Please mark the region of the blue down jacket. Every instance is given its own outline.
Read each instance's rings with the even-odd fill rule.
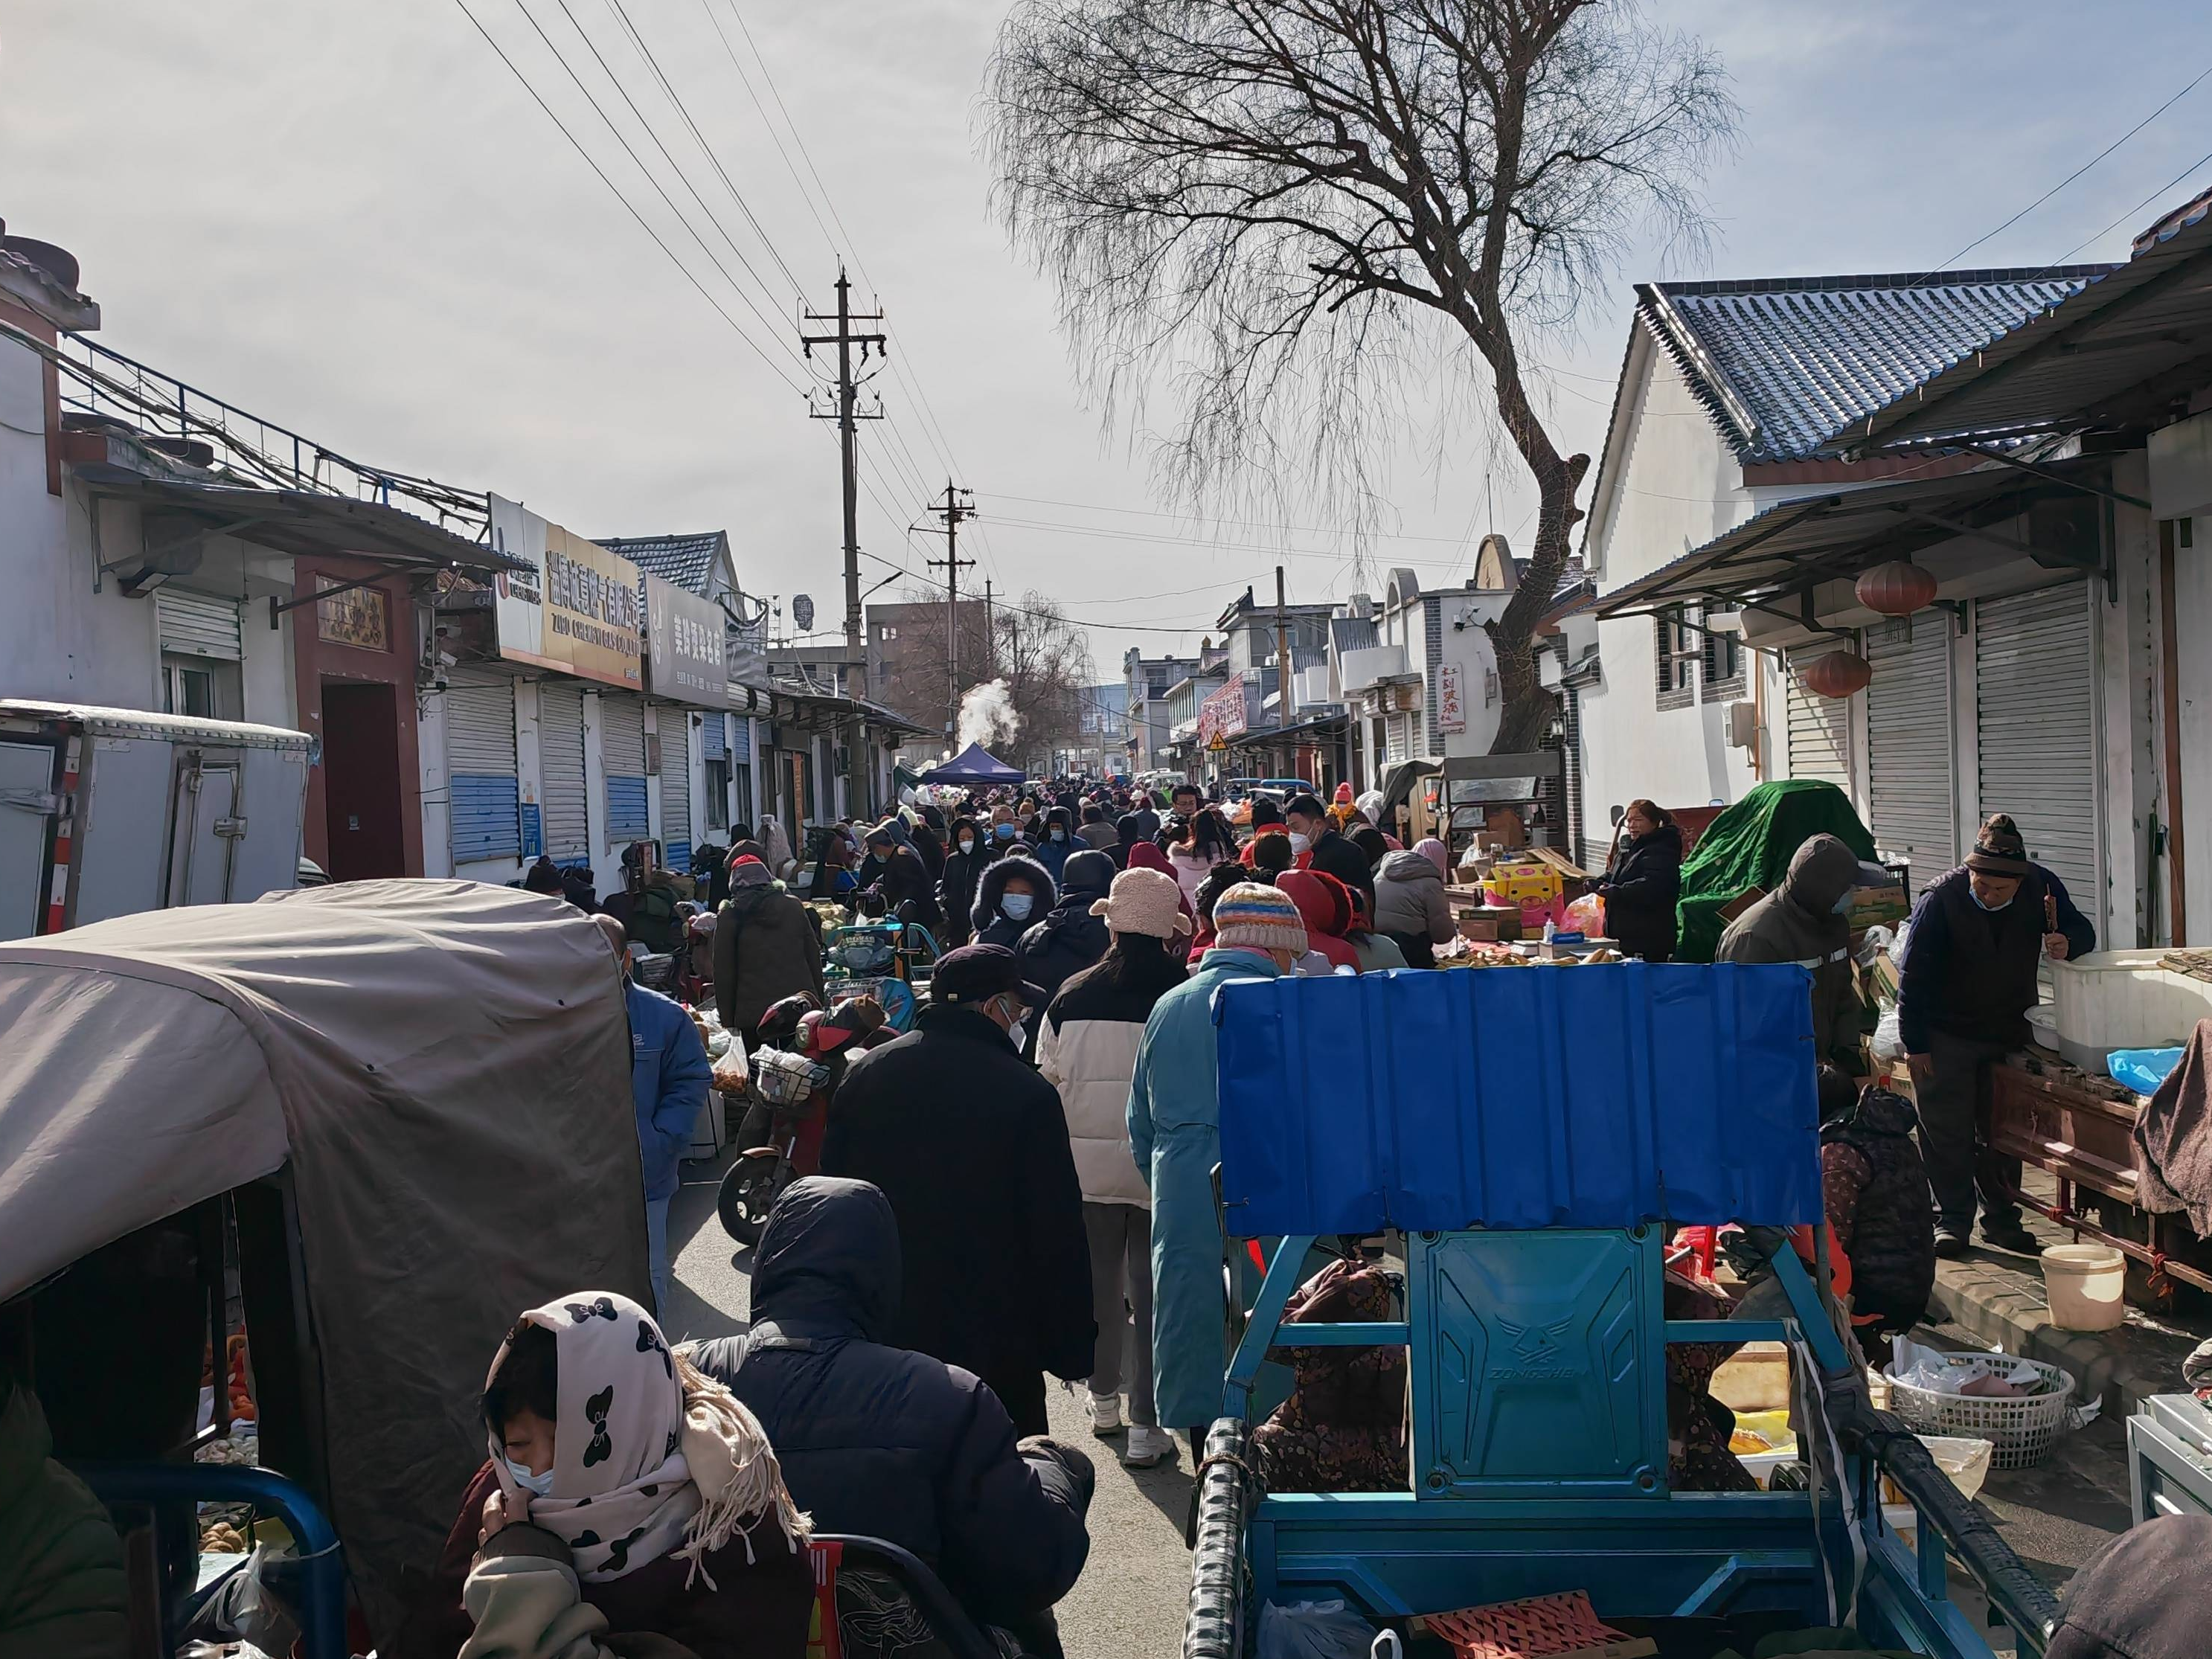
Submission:
[[[1019,1447],[1006,1408],[973,1373],[878,1340],[896,1322],[902,1272],[896,1223],[883,1192],[867,1182],[817,1176],[799,1180],[777,1198],[754,1258],[750,1334],[700,1343],[691,1355],[700,1370],[726,1383],[757,1417],[776,1451],[790,1491],[819,1531],[875,1536],[902,1545],[933,1565],[970,1614],[989,1623],[1018,1619],[1051,1606],[1075,1583],[1088,1554],[1085,1520],[1093,1473],[1079,1452],[1036,1442]]]

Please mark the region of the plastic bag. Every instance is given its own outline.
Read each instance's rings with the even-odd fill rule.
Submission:
[[[2002,1397],[2020,1397],[2053,1391],[2052,1382],[2029,1363],[1999,1351],[1972,1355],[1953,1354],[1921,1345],[1900,1335],[1894,1343],[1893,1358],[1886,1370],[1888,1376],[1937,1394]]]
[[[1607,937],[1604,901],[1601,895],[1592,893],[1579,897],[1566,905],[1567,927],[1591,939]]]
[[[1906,1052],[1901,1035],[1901,1018],[1896,1004],[1884,1004],[1872,1042],[1872,1053],[1878,1060],[1893,1061],[1905,1058]]]
[[[1373,1628],[1340,1600],[1303,1601],[1284,1606],[1270,1602],[1262,1607],[1258,1627],[1258,1659],[1368,1659],[1374,1635]]]
[[[2179,1064],[2185,1050],[2183,1047],[2142,1049],[2117,1049],[2107,1056],[2108,1073],[2114,1080],[2143,1096],[2154,1095]]]

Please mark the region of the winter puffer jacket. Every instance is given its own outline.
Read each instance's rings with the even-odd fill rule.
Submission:
[[[796,1182],[776,1200],[755,1255],[750,1334],[700,1343],[690,1355],[702,1371],[726,1383],[757,1417],[776,1451],[789,1491],[818,1531],[884,1537],[931,1564],[970,1613],[988,1622],[1018,1618],[1052,1605],[1074,1584],[1088,1554],[1085,1519],[1093,1471],[1079,1453],[1042,1443],[1019,1447],[1006,1408],[974,1374],[882,1341],[897,1319],[902,1274],[899,1230],[883,1192],[866,1182],[812,1176]]]
[[[991,944],[1015,949],[1025,932],[1047,915],[1057,902],[1058,883],[1042,864],[1024,853],[1010,852],[1003,854],[982,871],[977,881],[970,916],[974,943]],[[1018,921],[1004,916],[1000,906],[1008,881],[1017,874],[1024,878],[1036,890],[1036,898],[1029,915]]]
[[[106,1510],[79,1479],[51,1459],[52,1437],[38,1401],[29,1389],[0,1377],[0,1654],[27,1659],[49,1654],[116,1659],[132,1650],[125,1615],[127,1593],[121,1541]]]
[[[1677,915],[1683,848],[1680,828],[1671,823],[1657,825],[1649,833],[1625,842],[1611,874],[1592,884],[1605,899],[1607,930],[1626,952],[1654,963],[1671,961],[1677,940]]]
[[[1124,988],[1096,967],[1069,979],[1041,1021],[1036,1060],[1040,1073],[1060,1091],[1083,1198],[1086,1202],[1151,1205],[1150,1188],[1136,1167],[1128,1137],[1127,1112],[1137,1051],[1158,994]]]
[[[1850,1075],[1858,1072],[1861,1020],[1847,920],[1834,907],[1857,878],[1859,860],[1847,846],[1835,836],[1820,834],[1799,847],[1778,890],[1757,901],[1724,929],[1717,949],[1715,961],[1727,963],[1796,963],[1810,969],[1815,1057],[1834,1061]],[[1607,925],[1619,936],[1613,921],[1612,896],[1607,894]]]
[[[1847,1115],[1824,1126],[1821,1132],[1824,1199],[1834,1238],[1850,1262],[1854,1311],[1878,1316],[1884,1328],[1907,1329],[1923,1315],[1936,1280],[1931,1188],[1913,1134],[1918,1121],[1912,1103],[1888,1090],[1870,1086]]]
[[[1387,854],[1376,874],[1375,931],[1395,937],[1425,939],[1432,945],[1449,940],[1456,929],[1441,874],[1429,857],[1413,850]]]
[[[734,1032],[756,1026],[769,1005],[803,990],[820,998],[823,992],[821,934],[812,913],[757,863],[738,866],[732,872],[732,896],[716,917],[713,951],[715,1000],[723,1026]]]
[[[1056,993],[1066,981],[1101,960],[1107,948],[1109,936],[1104,919],[1090,914],[1092,903],[1107,896],[1115,872],[1111,859],[1104,854],[1087,849],[1071,854],[1064,862],[1060,897],[1043,919],[1027,929],[1017,947],[1021,978],[1050,993]]]

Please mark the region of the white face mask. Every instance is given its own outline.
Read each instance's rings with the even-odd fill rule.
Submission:
[[[1066,838],[1066,831],[1063,829],[1055,825],[1050,831],[1050,837],[1054,842],[1064,842]]]
[[[1031,913],[1035,896],[1026,893],[1009,893],[1003,896],[1001,908],[1007,918],[1018,921],[1026,920]]]
[[[542,1474],[532,1473],[526,1466],[507,1457],[504,1461],[509,1476],[520,1488],[538,1497],[550,1497],[553,1480],[553,1471],[550,1468]]]
[[[960,839],[959,845],[959,850],[964,854],[972,853],[975,845],[974,837],[964,836]]]
[[[1302,854],[1309,851],[1311,844],[1309,836],[1296,831],[1290,831],[1287,835],[1293,854]]]

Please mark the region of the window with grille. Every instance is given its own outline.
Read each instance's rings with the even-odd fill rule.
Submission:
[[[1708,702],[1741,696],[1746,690],[1745,649],[1737,634],[1715,631],[1703,635],[1700,646],[1702,688],[1702,699]],[[1701,620],[1721,614],[1717,612],[1702,613]]]
[[[1655,618],[1656,642],[1655,653],[1656,705],[1662,710],[1686,708],[1694,702],[1696,665],[1701,652],[1696,634],[1676,616],[1664,616]]]

